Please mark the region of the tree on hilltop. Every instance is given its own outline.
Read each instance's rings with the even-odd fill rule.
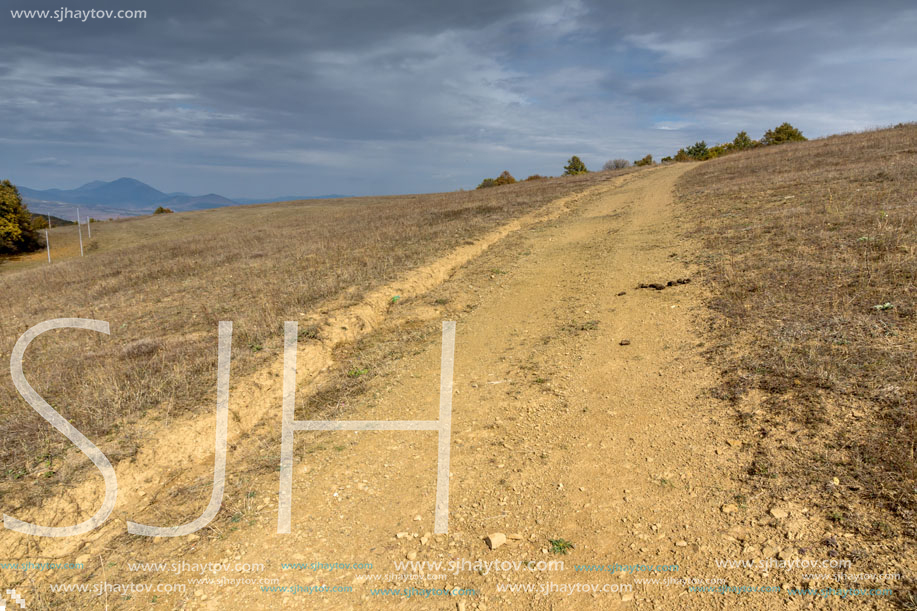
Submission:
[[[746,131],[739,131],[732,143],[732,148],[736,150],[744,150],[752,148],[758,145],[758,142],[750,138]]]
[[[802,132],[787,122],[785,122],[772,130],[768,130],[764,135],[760,141],[765,145],[781,144],[786,142],[799,141],[806,141],[807,139]]]
[[[709,151],[705,141],[702,140],[690,146],[686,150],[686,154],[693,159],[700,161],[707,159],[709,156]]]
[[[585,165],[580,159],[579,157],[574,155],[569,159],[567,164],[564,168],[564,175],[575,175],[588,173],[588,170]]]

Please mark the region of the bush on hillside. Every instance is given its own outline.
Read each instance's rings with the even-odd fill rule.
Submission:
[[[654,164],[652,154],[648,154],[643,158],[639,160],[636,160],[633,162],[634,166],[640,167],[643,166],[649,166]]]
[[[761,139],[761,143],[765,145],[772,145],[795,141],[806,141],[807,139],[800,130],[786,122],[772,130],[768,130]]]
[[[513,184],[518,181],[507,171],[503,171],[493,182],[493,186],[500,186],[509,184]]]
[[[540,180],[548,178],[539,174],[534,174],[529,176],[524,181]]]
[[[605,162],[603,169],[606,170],[613,170],[627,168],[630,164],[629,160],[624,159],[616,159]]]
[[[564,168],[564,175],[576,175],[588,173],[588,170],[583,162],[581,161],[579,157],[574,155],[569,159],[567,164]]]
[[[162,207],[164,206],[159,206],[154,212],[154,214],[162,214],[173,213],[174,211],[168,208]]]
[[[9,254],[24,252],[35,250],[43,245],[38,234],[33,227],[31,214],[26,206],[22,201],[17,188],[8,180],[3,180],[0,184],[0,253]]]

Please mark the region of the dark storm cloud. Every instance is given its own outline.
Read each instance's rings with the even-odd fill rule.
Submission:
[[[204,2],[88,0],[69,9],[145,9],[147,19],[74,21],[22,20],[0,13],[0,125],[0,172],[30,186],[72,186],[84,180],[132,175],[167,190],[216,191],[229,195],[262,195],[277,192],[390,192],[456,188],[506,168],[517,174],[557,172],[567,156],[578,152],[595,166],[610,157],[666,153],[695,139],[722,140],[745,128],[754,135],[785,119],[814,135],[914,119],[917,95],[917,13],[905,3],[760,3],[752,7],[730,2],[589,3],[577,1],[461,2]],[[60,9],[48,2],[15,0],[9,9]]]

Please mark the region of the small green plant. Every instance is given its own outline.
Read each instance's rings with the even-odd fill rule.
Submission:
[[[347,376],[351,378],[357,378],[368,373],[368,368],[355,368],[351,368],[347,373]]]
[[[307,325],[307,326],[300,328],[298,334],[300,339],[318,339],[320,335],[319,334],[319,325]]]
[[[547,378],[540,377],[536,377],[533,381],[537,384],[543,384],[549,381]]]
[[[262,344],[258,342],[253,342],[249,344],[249,347],[252,352],[258,352],[262,350],[263,348]]]
[[[837,510],[833,510],[827,515],[827,519],[833,522],[838,523],[842,523],[844,519],[843,513]]]
[[[575,547],[573,543],[561,538],[556,539],[550,539],[549,542],[551,546],[551,553],[556,555],[561,554],[565,555],[566,554]]]

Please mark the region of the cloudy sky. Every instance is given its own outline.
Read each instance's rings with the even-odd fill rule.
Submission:
[[[579,154],[591,169],[614,157],[662,156],[702,138],[709,143],[730,140],[739,129],[759,138],[765,129],[788,120],[812,137],[917,120],[917,6],[912,2],[809,2],[514,0],[305,2],[301,0],[0,0],[0,177],[34,188],[71,188],[92,180],[132,176],[163,190],[245,197],[333,193],[362,194],[436,191],[469,188],[506,168],[519,178],[534,173],[557,175],[570,154]],[[146,20],[13,19],[11,9],[61,9],[147,10]]]

